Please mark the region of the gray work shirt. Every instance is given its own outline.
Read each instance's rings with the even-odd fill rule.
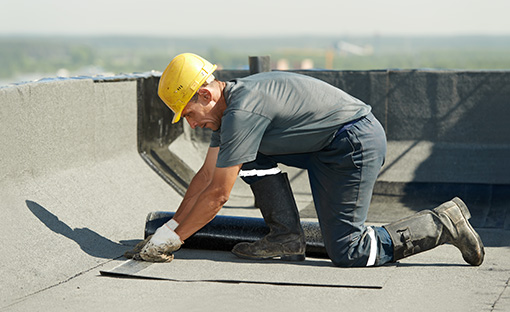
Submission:
[[[344,124],[367,115],[371,111],[371,107],[358,99],[337,88],[322,81],[311,77],[287,72],[266,72],[227,82],[224,92],[227,107],[223,115],[220,128],[212,134],[210,147],[220,147],[217,163],[217,167],[227,167],[254,161],[258,152],[268,155],[290,154],[315,152],[324,148],[332,141],[337,130]]]

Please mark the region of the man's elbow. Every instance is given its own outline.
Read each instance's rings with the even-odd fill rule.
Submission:
[[[229,200],[230,192],[226,190],[219,188],[214,190],[211,194],[212,200],[214,203],[212,206],[218,211],[222,208],[225,203]]]
[[[228,192],[222,192],[217,195],[217,197],[219,206],[222,207],[229,199],[230,193]]]

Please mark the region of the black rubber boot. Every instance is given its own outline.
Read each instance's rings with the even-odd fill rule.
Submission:
[[[304,233],[300,221],[299,214],[286,173],[280,173],[265,178],[252,184],[251,187],[256,199],[256,203],[261,212],[266,223],[270,230],[270,233],[260,240],[253,243],[249,243],[245,242],[235,245],[232,251],[238,257],[249,259],[265,259],[280,258],[287,261],[303,261],[305,258],[306,243]]]
[[[435,209],[422,211],[414,215],[384,226],[389,233],[394,245],[394,261],[425,251],[446,243],[454,244],[461,252],[465,261],[470,264],[476,266],[481,265],[484,258],[484,246],[477,232],[473,229],[468,220],[471,216],[469,210],[462,200],[456,197],[450,201],[444,203]]]

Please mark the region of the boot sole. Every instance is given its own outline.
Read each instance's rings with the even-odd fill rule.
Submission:
[[[459,207],[460,212],[461,211],[462,216],[464,217],[469,230],[476,239],[478,246],[478,247],[480,251],[481,259],[479,263],[469,263],[476,266],[477,266],[481,265],[483,261],[485,252],[484,251],[484,246],[482,241],[478,234],[471,225],[469,221],[468,221],[471,217],[469,210],[466,205],[460,198],[456,197],[451,200]]]

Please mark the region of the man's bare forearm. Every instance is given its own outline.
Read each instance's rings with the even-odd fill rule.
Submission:
[[[181,219],[179,225],[176,230],[177,234],[184,240],[199,230],[205,225],[212,220],[227,201],[240,169],[241,165],[224,168],[216,168],[212,180],[209,184],[198,196],[192,207],[187,211],[187,215]]]
[[[204,174],[199,171],[194,177],[191,182],[180,205],[175,214],[173,218],[176,221],[180,224],[186,217],[196,202],[201,193],[209,186],[211,180],[207,178]]]
[[[193,178],[179,207],[174,215],[173,219],[179,223],[181,223],[188,214],[196,202],[201,193],[208,187],[211,182],[215,170],[217,157],[219,148],[209,148],[203,164],[201,168]]]
[[[182,219],[176,231],[183,241],[199,230],[213,219],[220,210],[226,201],[223,196],[209,190],[201,193],[196,200],[192,208],[188,210],[186,216]]]

